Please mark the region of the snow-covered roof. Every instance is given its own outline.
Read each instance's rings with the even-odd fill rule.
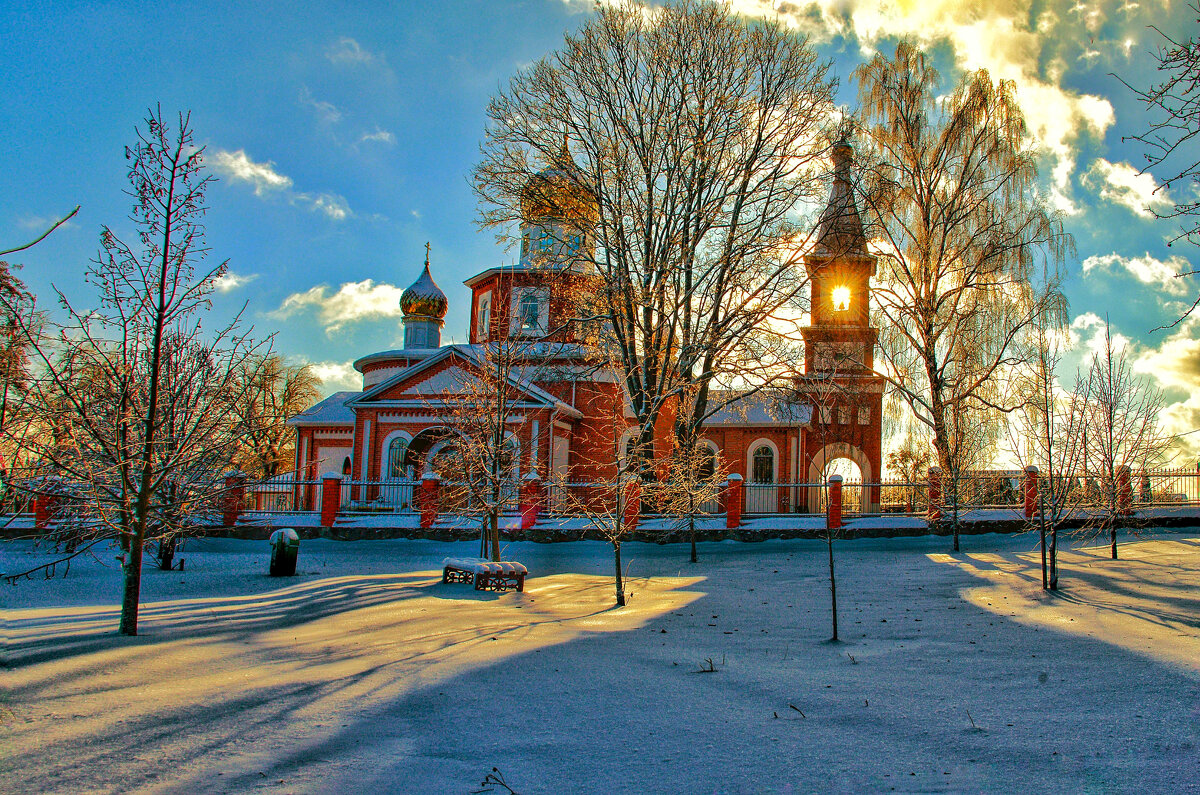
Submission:
[[[705,421],[705,426],[781,426],[792,427],[807,424],[811,417],[811,406],[789,401],[782,393],[766,390],[750,393],[715,392],[709,397],[710,404],[731,401]]]
[[[355,420],[354,411],[345,403],[362,393],[353,391],[342,391],[331,395],[317,404],[292,418],[287,424],[293,426],[336,425],[353,427]]]

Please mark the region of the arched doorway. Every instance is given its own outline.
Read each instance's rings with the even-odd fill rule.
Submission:
[[[873,493],[878,489],[864,488],[860,484],[871,483],[877,475],[863,450],[853,445],[839,442],[827,444],[809,458],[808,483],[825,483],[830,475],[839,474],[843,476],[843,507],[845,511],[855,511],[869,513],[877,510]],[[810,513],[822,513],[825,507],[825,488],[809,488],[808,509]]]

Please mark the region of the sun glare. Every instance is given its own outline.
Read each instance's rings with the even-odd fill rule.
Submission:
[[[845,286],[838,286],[833,289],[832,294],[832,298],[833,306],[835,311],[843,311],[848,310],[850,303],[850,289]]]

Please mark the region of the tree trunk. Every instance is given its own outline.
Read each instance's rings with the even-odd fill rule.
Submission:
[[[1046,529],[1043,515],[1039,520],[1040,549],[1041,553],[1041,574],[1043,591],[1048,589],[1047,568]]]
[[[488,533],[491,549],[491,560],[497,563],[500,559],[500,541],[498,525],[498,512],[494,510],[489,512],[488,521]]]
[[[614,559],[614,576],[616,596],[616,607],[625,606],[626,602],[622,576],[621,547],[620,541],[613,541]]]
[[[1116,521],[1114,521],[1110,531],[1111,535],[1111,559],[1115,560],[1118,559],[1117,534],[1117,530]]]
[[[136,636],[137,632],[143,547],[144,543],[142,531],[135,531],[130,541],[129,550],[123,567],[124,577],[124,587],[119,632],[123,635]]]
[[[1057,547],[1057,526],[1051,527],[1051,539],[1049,557],[1050,561],[1049,565],[1050,567],[1049,590],[1054,591],[1058,590]]]
[[[173,559],[177,548],[178,540],[176,536],[171,535],[160,538],[159,543],[159,568],[167,572],[173,568]]]
[[[833,539],[832,532],[827,531],[829,569],[831,604],[832,632],[831,641],[835,642],[839,640],[838,633],[838,625],[836,595],[836,586],[833,547]]]
[[[690,563],[698,563],[695,521],[694,511],[689,513],[688,519],[689,525],[690,549]]]

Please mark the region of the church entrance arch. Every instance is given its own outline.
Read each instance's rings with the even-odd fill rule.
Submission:
[[[843,509],[848,512],[875,512],[877,508],[872,499],[873,489],[863,488],[861,484],[873,482],[878,473],[874,472],[870,460],[859,447],[846,443],[838,442],[825,445],[809,459],[808,483],[825,483],[831,475],[840,474],[843,479]],[[809,513],[820,513],[825,510],[826,488],[809,488]]]

